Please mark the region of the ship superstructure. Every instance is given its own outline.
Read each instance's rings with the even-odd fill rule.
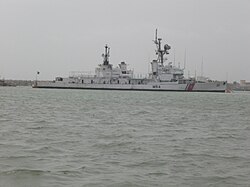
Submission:
[[[169,60],[165,57],[168,55],[171,48],[167,43],[162,48],[162,39],[157,37],[157,29],[156,31],[154,42],[156,46],[156,59],[152,60],[151,65],[151,71],[146,78],[135,78],[133,70],[128,69],[128,65],[124,62],[119,63],[117,67],[113,67],[109,60],[110,54],[110,49],[107,44],[105,47],[104,52],[102,55],[103,59],[103,63],[99,64],[95,71],[95,75],[79,73],[72,75],[67,78],[58,77],[53,81],[42,82],[36,81],[33,87],[38,88],[50,88],[73,89],[95,89],[118,90],[129,90],[152,91],[182,91],[217,92],[225,92],[227,83],[226,81],[212,81],[208,79],[203,79],[198,81],[194,78],[184,78],[184,68],[177,67],[172,64],[172,62],[166,62]]]

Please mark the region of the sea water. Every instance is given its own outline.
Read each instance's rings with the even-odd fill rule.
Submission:
[[[25,87],[0,87],[0,187],[46,187],[50,186],[57,187],[69,186],[74,187],[88,187],[99,186],[122,187],[133,186],[137,187],[166,186],[250,186],[250,92],[220,93],[161,92],[111,91],[36,89]]]

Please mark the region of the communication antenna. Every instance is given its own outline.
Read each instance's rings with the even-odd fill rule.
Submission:
[[[174,67],[175,65],[175,48],[174,50]]]
[[[186,49],[185,47],[184,60],[184,70],[186,67]]]
[[[155,34],[155,39],[154,43],[157,44],[158,44],[158,43],[157,30],[157,28]]]
[[[150,54],[148,52],[148,74],[150,70]]]
[[[195,80],[197,77],[197,75],[196,72],[197,74],[196,69],[196,64],[195,66]]]
[[[202,57],[201,70],[201,77],[203,77],[203,55]]]

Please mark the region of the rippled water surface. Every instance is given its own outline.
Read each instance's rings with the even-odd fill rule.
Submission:
[[[229,94],[218,93],[197,93],[106,91],[33,89],[26,87],[18,87],[14,88],[0,87],[0,187],[46,187],[50,186],[57,187],[65,186],[80,187],[104,186],[121,187],[134,186],[139,187],[154,186],[250,186],[250,92],[241,92]]]

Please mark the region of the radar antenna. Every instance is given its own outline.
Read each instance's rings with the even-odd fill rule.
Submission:
[[[103,55],[102,53],[103,61],[103,65],[109,65],[110,50],[110,49],[106,43],[105,47],[105,51]]]
[[[157,28],[156,30],[154,43],[156,44],[156,55],[158,55],[158,57],[157,61],[163,65],[164,59],[164,55],[168,55],[169,53],[168,51],[172,48],[167,44],[164,45],[164,49],[161,48],[161,40],[163,39],[159,38],[158,39],[157,32]]]

